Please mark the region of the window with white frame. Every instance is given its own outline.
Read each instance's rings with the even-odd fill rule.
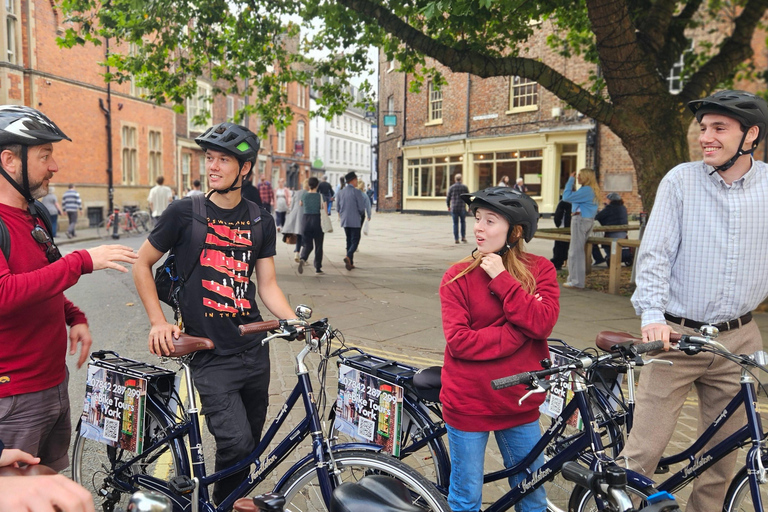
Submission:
[[[510,78],[510,110],[536,110],[538,107],[538,84],[534,81],[517,76]]]
[[[205,167],[206,159],[204,154],[199,157],[199,179],[201,183],[201,189],[203,192],[207,192],[207,182],[206,169]]]
[[[685,63],[686,54],[687,54],[693,51],[693,41],[691,40],[688,46],[681,54],[679,58],[672,66],[669,72],[669,76],[667,77],[669,93],[673,94],[679,94],[684,86],[683,71]]]
[[[142,98],[146,97],[148,93],[147,89],[143,87],[139,87],[137,81],[136,77],[131,76],[130,83],[130,95],[134,97]],[[135,43],[131,43],[129,47],[129,52],[131,56],[136,56],[139,52],[139,46]]]
[[[137,165],[137,131],[136,127],[130,126],[123,126],[121,132],[122,154],[122,183],[125,185],[132,185],[136,183]]]
[[[347,141],[343,141],[343,146],[342,159],[342,163],[345,164],[347,163]]]
[[[1,59],[12,64],[20,64],[20,60],[19,49],[17,44],[20,33],[21,27],[19,8],[17,4],[17,0],[5,0],[5,21],[4,25],[6,34],[5,40],[6,46],[6,53]]]
[[[339,139],[336,139],[335,145],[336,153],[336,161],[337,163],[340,162],[340,143]]]
[[[182,167],[181,171],[182,177],[182,186],[186,189],[191,189],[191,182],[190,175],[191,161],[192,155],[189,153],[183,153],[182,158]]]
[[[154,183],[157,177],[163,175],[162,166],[162,139],[160,131],[153,130],[149,130],[148,135],[148,159],[149,181],[150,184]]]
[[[442,121],[443,99],[442,91],[438,89],[434,82],[435,81],[429,81],[428,92],[429,96],[429,122],[438,122]]]
[[[285,130],[281,130],[283,131],[278,132],[278,152],[283,153],[287,152],[286,151],[286,134]]]
[[[387,100],[387,114],[390,115],[394,115],[395,106],[394,95],[390,95]],[[390,126],[389,126],[386,133],[389,134],[394,132],[394,127]]]
[[[301,84],[297,84],[297,105],[301,108],[306,108],[306,87]]]
[[[226,97],[227,113],[227,121],[233,122],[232,121],[234,120],[235,110],[235,104],[234,99],[231,95]]]
[[[393,162],[391,159],[387,161],[387,197],[391,197],[393,195],[394,187],[394,177]]]
[[[463,172],[463,155],[441,157],[410,159],[407,162],[406,185],[407,183],[406,195],[416,197],[446,197],[447,191],[450,184],[450,177]]]
[[[187,112],[188,130],[200,132],[204,131],[206,127],[206,123],[196,124],[194,118],[198,115],[207,114],[207,119],[211,119],[212,113],[211,86],[203,81],[197,81],[197,91],[192,97],[188,99],[187,106],[188,104]]]

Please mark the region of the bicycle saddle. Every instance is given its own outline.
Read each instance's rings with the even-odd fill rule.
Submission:
[[[434,366],[422,369],[415,373],[412,380],[415,392],[418,397],[429,402],[440,402],[441,378],[442,366]]]
[[[634,335],[624,332],[602,331],[597,336],[595,342],[597,347],[605,351],[610,352],[612,347],[616,345],[629,345],[637,343],[642,343],[641,339]]]
[[[58,474],[59,473],[45,465],[40,464],[38,465],[29,465],[19,468],[8,466],[0,467],[0,477],[7,476],[29,476],[52,475]]]
[[[251,498],[239,498],[234,504],[234,512],[282,512],[286,501],[284,497],[273,493],[267,493]]]
[[[330,512],[354,512],[365,511],[388,512],[423,512],[423,509],[412,504],[410,493],[403,483],[391,477],[380,475],[371,475],[363,478],[356,483],[350,482],[343,483],[334,490],[331,499]]]
[[[173,340],[174,348],[174,352],[168,357],[180,357],[202,350],[211,350],[215,348],[213,341],[207,338],[193,336],[182,333],[178,339]]]

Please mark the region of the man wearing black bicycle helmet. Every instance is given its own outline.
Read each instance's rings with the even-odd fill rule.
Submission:
[[[174,254],[177,274],[182,282],[178,306],[185,332],[214,340],[215,350],[196,354],[191,367],[208,427],[216,441],[216,472],[231,467],[251,452],[259,442],[266,415],[270,374],[269,347],[260,345],[265,334],[239,336],[238,325],[262,320],[256,296],[276,318],[295,318],[294,313],[277,283],[274,261],[276,250],[276,227],[270,213],[242,197],[242,182],[250,175],[258,155],[259,141],[255,134],[243,126],[225,122],[212,127],[194,140],[205,150],[205,171],[209,192],[206,196],[190,196],[171,203],[139,251],[139,259],[134,268],[134,281],[151,323],[148,344],[152,354],[167,355],[173,353],[173,341],[181,331],[180,326],[167,321],[161,309],[151,267],[167,252]],[[218,504],[247,477],[248,468],[214,484],[213,499]]]
[[[4,105],[0,107],[0,174],[4,179],[0,180],[0,309],[0,337],[6,357],[0,358],[0,437],[9,448],[17,448],[40,457],[41,462],[60,472],[68,466],[67,454],[71,432],[66,360],[68,340],[71,355],[80,344],[78,367],[87,359],[92,340],[85,315],[64,296],[64,291],[74,285],[82,274],[105,268],[113,268],[125,271],[116,261],[131,263],[136,257],[130,248],[122,246],[105,246],[75,251],[62,258],[47,227],[47,210],[35,199],[47,195],[49,183],[59,168],[53,156],[53,143],[70,139],[40,111],[24,106]]]
[[[695,334],[703,325],[714,325],[720,332],[717,340],[734,353],[750,354],[762,348],[762,337],[750,313],[768,296],[768,220],[765,215],[768,198],[768,168],[765,163],[754,159],[752,154],[765,136],[768,125],[768,106],[762,98],[748,92],[727,90],[688,103],[699,124],[702,161],[679,164],[662,179],[637,258],[636,289],[631,301],[641,318],[643,341],[663,340],[668,345],[670,333]],[[656,364],[645,366],[639,387],[634,425],[623,453],[630,467],[652,478],[657,464],[676,427],[679,413],[694,383],[700,406],[699,432],[714,421],[739,390],[740,368],[725,359],[704,354],[690,356],[670,350],[658,356],[674,365]],[[732,479],[736,457],[735,451],[701,474],[696,480],[687,510],[714,510],[722,508],[728,482]],[[711,443],[717,443],[744,425],[743,411],[722,426]]]

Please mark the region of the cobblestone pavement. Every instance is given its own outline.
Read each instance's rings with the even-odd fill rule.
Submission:
[[[292,247],[278,241],[278,253],[275,259],[279,283],[292,305],[305,304],[313,308],[315,318],[328,317],[332,325],[343,332],[349,345],[359,346],[372,353],[418,366],[442,364],[444,345],[442,334],[438,290],[441,277],[450,264],[470,254],[474,244],[453,244],[451,221],[448,216],[427,216],[393,213],[374,214],[369,236],[363,236],[355,261],[356,269],[347,272],[343,263],[345,240],[344,233],[333,215],[334,232],[325,235],[323,275],[315,275],[311,266],[306,267],[303,275],[298,274]],[[600,330],[639,332],[639,321],[628,299],[597,292],[562,289],[560,317],[552,335],[578,347],[589,347]],[[270,390],[270,417],[274,417],[295,383],[294,358],[301,348],[300,343],[277,342],[271,347],[272,367],[272,382]],[[679,420],[679,428],[669,450],[680,450],[695,438],[697,406],[695,394],[691,394]],[[531,252],[551,258],[552,242],[534,239],[528,248]],[[332,404],[335,400],[336,365],[331,362],[328,373],[327,398]],[[505,492],[505,485],[488,485],[484,491],[484,502],[494,501]],[[492,441],[487,463],[487,470],[501,468],[500,457]],[[768,315],[757,313],[754,318],[762,328],[768,327]],[[298,420],[302,411],[293,411],[289,417],[288,425]],[[265,493],[276,480],[272,479],[258,490]],[[213,446],[207,448],[209,461],[213,459]],[[310,357],[312,364],[317,364],[318,357]],[[468,218],[469,240],[472,222]],[[544,219],[542,225],[551,225],[551,221]]]

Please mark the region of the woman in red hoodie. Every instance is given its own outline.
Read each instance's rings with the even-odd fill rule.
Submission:
[[[534,394],[521,404],[517,403],[525,391],[524,386],[515,386],[498,391],[491,390],[490,380],[539,368],[539,362],[549,355],[546,339],[556,323],[559,311],[559,288],[554,267],[548,259],[525,253],[524,243],[530,241],[537,228],[538,208],[531,198],[510,188],[494,187],[462,196],[475,216],[474,232],[478,246],[471,256],[452,266],[443,277],[440,292],[446,348],[442,379],[441,399],[449,437],[452,465],[448,502],[454,512],[474,512],[481,509],[484,455],[489,433],[494,433],[506,467],[515,465],[530,452],[540,437],[538,408],[544,398],[544,394]],[[541,486],[516,505],[518,512],[546,510],[545,490]],[[524,472],[510,477],[510,486],[514,486],[525,476]],[[529,469],[534,471],[544,463],[541,456]]]

